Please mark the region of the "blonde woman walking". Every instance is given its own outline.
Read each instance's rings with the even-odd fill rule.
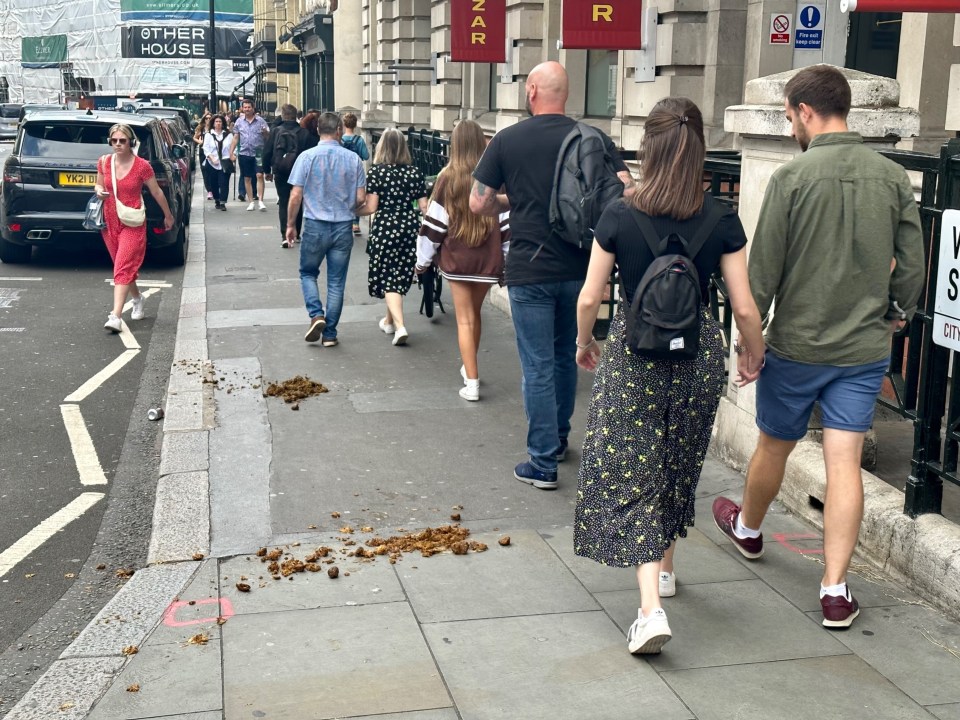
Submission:
[[[458,340],[462,363],[460,370],[464,385],[459,391],[459,396],[468,401],[479,401],[479,383],[477,355],[481,334],[481,306],[492,285],[500,281],[503,273],[505,256],[509,246],[509,213],[501,213],[498,218],[476,215],[469,210],[469,198],[473,180],[472,174],[486,146],[486,138],[478,123],[465,119],[457,125],[451,136],[449,162],[438,178],[420,233],[417,250],[417,269],[418,275],[434,262],[448,283],[452,294],[458,329]]]
[[[420,217],[414,206],[416,202],[420,214],[426,213],[428,203],[424,178],[419,169],[412,165],[412,159],[403,134],[395,129],[387,129],[377,145],[373,165],[367,177],[367,191],[365,204],[358,210],[358,215],[374,215],[370,232],[368,287],[370,297],[383,298],[386,302],[386,316],[379,321],[380,330],[393,336],[392,345],[406,345],[408,337],[403,315],[403,297],[409,290],[414,278]]]

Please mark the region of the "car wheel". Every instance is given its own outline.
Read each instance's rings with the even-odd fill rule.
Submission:
[[[30,262],[32,253],[32,246],[28,245],[19,245],[0,239],[0,259],[3,263],[10,264],[22,264]]]
[[[156,250],[155,257],[160,264],[177,267],[185,265],[187,244],[186,231],[185,226],[181,223],[178,230],[176,240],[173,244]]]

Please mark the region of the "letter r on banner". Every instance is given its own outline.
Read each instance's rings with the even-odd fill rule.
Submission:
[[[561,40],[563,49],[572,49],[640,50],[642,46],[641,26],[642,10],[641,0],[608,0],[604,3],[593,0],[562,0],[562,25]]]

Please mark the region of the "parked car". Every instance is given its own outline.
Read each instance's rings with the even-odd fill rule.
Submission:
[[[4,103],[0,105],[0,139],[14,139],[17,134],[17,127],[19,122],[20,112],[22,105],[17,103]]]
[[[136,110],[137,114],[151,115],[157,117],[166,117],[177,116],[182,120],[189,134],[192,127],[192,119],[188,110],[184,108],[173,106],[145,106]]]
[[[21,106],[19,114],[19,122],[21,122],[28,113],[40,110],[63,110],[67,109],[67,105],[57,104],[28,104]]]
[[[193,140],[193,134],[178,115],[161,116],[157,115],[168,130],[173,141],[174,142],[183,146],[189,162],[189,172],[193,173],[196,169],[197,152],[195,144]]]
[[[82,223],[96,177],[98,157],[111,152],[107,141],[109,128],[116,123],[128,124],[137,136],[136,154],[150,162],[159,185],[165,195],[175,221],[169,232],[163,229],[163,215],[150,193],[144,189],[143,197],[146,204],[147,248],[152,257],[169,264],[182,265],[185,261],[192,183],[182,177],[184,148],[169,141],[169,134],[159,118],[109,111],[103,112],[68,110],[31,112],[22,123],[12,150],[3,167],[2,200],[0,204],[0,260],[6,263],[29,263],[33,245],[66,245],[99,239],[99,233],[83,230]]]

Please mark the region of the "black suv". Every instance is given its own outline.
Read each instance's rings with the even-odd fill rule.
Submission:
[[[20,126],[12,152],[3,165],[2,200],[0,204],[0,259],[6,263],[29,263],[32,245],[69,244],[99,238],[99,233],[87,231],[81,226],[96,178],[98,157],[111,152],[108,142],[109,127],[117,123],[129,124],[137,138],[136,154],[150,162],[159,185],[165,195],[175,221],[170,231],[163,230],[163,214],[148,190],[143,192],[147,219],[147,248],[158,261],[181,266],[186,260],[186,227],[189,222],[192,187],[182,146],[172,143],[159,118],[111,111],[37,111],[28,114]]]

